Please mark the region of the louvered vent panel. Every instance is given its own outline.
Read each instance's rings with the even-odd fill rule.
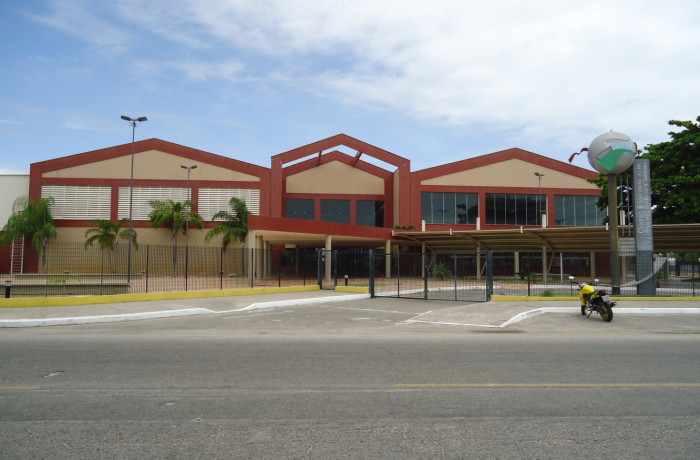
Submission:
[[[188,199],[188,188],[159,187],[134,187],[133,192],[133,201],[132,220],[149,220],[149,215],[152,210],[150,202],[157,200],[164,201],[169,199],[178,202],[182,202]],[[129,218],[130,187],[119,187],[119,202],[118,215],[120,219]]]
[[[260,193],[259,189],[233,189],[211,188],[200,188],[199,192],[198,209],[200,214],[205,221],[211,221],[214,214],[220,211],[231,211],[229,203],[230,199],[234,197],[244,200],[250,213],[255,215],[259,215],[260,201]]]
[[[111,201],[111,187],[97,186],[69,186],[50,185],[46,186],[42,186],[41,194],[42,198],[53,197],[54,201],[52,208],[52,214],[55,219],[72,220],[83,220],[110,219]]]

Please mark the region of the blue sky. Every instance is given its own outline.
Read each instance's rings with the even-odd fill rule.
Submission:
[[[342,132],[411,160],[413,171],[517,146],[562,161],[608,129],[628,133],[640,146],[668,140],[668,119],[693,120],[700,114],[700,3],[695,0],[566,1],[354,0],[348,3],[330,0],[27,0],[0,4],[0,103],[1,173],[28,173],[30,163],[130,142],[132,129],[119,115],[149,118],[137,128],[136,139],[157,138],[268,167],[268,157]],[[589,168],[585,155],[579,155],[574,164]]]

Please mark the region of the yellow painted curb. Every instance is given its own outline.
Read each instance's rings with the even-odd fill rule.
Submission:
[[[85,305],[145,301],[180,299],[237,296],[317,291],[321,289],[317,284],[308,286],[276,287],[249,288],[220,290],[176,292],[167,292],[132,294],[123,294],[96,296],[53,297],[0,298],[0,308],[18,308]]]
[[[335,289],[336,292],[360,293],[370,294],[369,293],[369,287],[353,286],[336,286]]]
[[[578,296],[572,297],[553,297],[523,296],[492,295],[491,300],[494,301],[575,301],[579,300]],[[613,300],[618,301],[700,301],[699,297],[682,296],[676,297],[626,297],[614,296]]]

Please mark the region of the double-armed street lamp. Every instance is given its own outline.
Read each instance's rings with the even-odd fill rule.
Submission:
[[[130,181],[129,212],[128,221],[128,254],[127,282],[130,283],[131,269],[132,262],[131,258],[133,234],[132,218],[133,208],[134,169],[135,139],[135,130],[138,122],[142,122],[147,121],[147,117],[143,117],[133,118],[122,115],[120,119],[127,121],[131,124],[132,128],[131,158]]]
[[[188,244],[189,236],[189,225],[190,215],[192,204],[191,199],[192,201],[191,190],[190,179],[190,175],[192,170],[197,168],[197,165],[187,166],[181,164],[181,168],[188,170],[187,171],[187,178],[188,196],[189,208],[186,215],[185,221],[185,225],[186,245]]]
[[[542,217],[541,196],[541,181],[543,176],[544,178],[544,173],[534,172],[534,175],[537,176],[538,180],[538,190],[537,207],[537,211],[538,215],[537,218],[539,222]]]

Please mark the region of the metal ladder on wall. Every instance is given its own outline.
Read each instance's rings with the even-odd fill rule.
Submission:
[[[23,273],[23,269],[24,249],[25,243],[24,238],[18,238],[13,240],[11,246],[11,255],[10,274],[19,274]]]

